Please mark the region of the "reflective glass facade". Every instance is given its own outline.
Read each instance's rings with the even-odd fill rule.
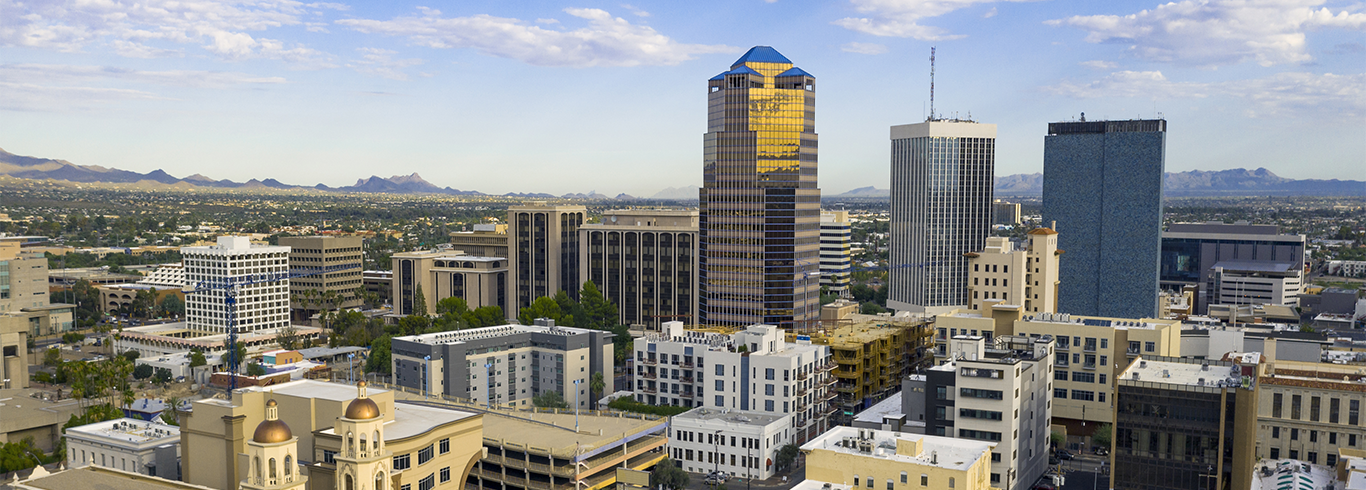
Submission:
[[[819,317],[819,190],[817,186],[817,136],[814,129],[815,79],[773,49],[761,46],[751,49],[727,71],[708,80],[708,131],[704,137],[704,184],[700,192],[700,323],[742,325],[761,323],[780,325]]]

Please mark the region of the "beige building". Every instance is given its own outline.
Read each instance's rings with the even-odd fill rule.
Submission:
[[[231,400],[209,399],[194,402],[192,411],[181,413],[182,481],[214,488],[236,488],[253,473],[250,442],[277,448],[292,438],[309,490],[342,489],[336,474],[349,475],[367,483],[354,485],[353,489],[373,489],[374,477],[383,466],[387,490],[407,488],[461,489],[470,470],[482,457],[483,415],[396,401],[392,391],[368,389],[368,393],[350,385],[302,380],[266,387],[243,388],[233,392]],[[363,425],[372,449],[362,452],[359,448],[360,435],[349,439],[337,429],[351,427],[356,435]],[[277,425],[263,433],[260,429],[268,419],[268,400],[277,402]],[[375,432],[379,433],[377,451],[375,446]]]
[[[329,307],[342,308],[353,308],[361,306],[362,301],[354,292],[362,286],[363,238],[351,236],[303,236],[299,237],[280,237],[278,245],[290,247],[288,258],[290,273],[305,273],[315,269],[343,266],[354,266],[349,269],[317,275],[291,279],[289,286],[291,319],[295,322],[306,322],[314,314]],[[330,291],[337,295],[336,303],[331,305],[319,304],[322,298],[314,294]]]
[[[1055,313],[1024,314],[1018,305],[990,304],[990,311],[958,311],[937,317],[935,327],[936,348],[939,356],[945,357],[949,341],[957,335],[981,336],[988,339],[1003,335],[1032,336],[1053,335],[1057,340],[1055,359],[1052,414],[1055,425],[1066,425],[1070,435],[1088,436],[1099,423],[1113,423],[1114,384],[1118,375],[1139,355],[1173,357],[1180,357],[1181,322],[1174,320],[1086,317]]]
[[[492,257],[508,257],[508,224],[476,224],[471,231],[450,232],[450,243],[453,249],[462,251],[470,255]]]
[[[603,211],[600,223],[582,225],[580,229],[580,278],[594,283],[607,299],[618,305],[621,324],[656,326],[663,322],[676,320],[691,324],[695,322],[698,305],[698,211],[694,209],[628,209]]]
[[[1057,248],[1057,232],[1047,228],[1038,228],[1029,232],[1023,249],[1014,249],[1014,243],[1004,237],[988,237],[984,249],[980,252],[968,253],[968,273],[969,309],[982,310],[985,302],[996,300],[1003,304],[1022,305],[1024,312],[1032,314],[1043,312],[1053,313],[1057,311],[1059,281],[1058,277],[1058,260],[1061,253]]]
[[[580,229],[586,222],[587,208],[577,205],[551,205],[543,201],[533,201],[522,205],[508,207],[508,266],[510,274],[507,290],[508,305],[503,309],[510,317],[539,297],[552,297],[562,289],[576,300],[583,279],[580,275]]]
[[[437,302],[445,298],[456,297],[464,299],[470,309],[488,306],[502,307],[506,316],[515,316],[515,311],[508,312],[506,296],[508,276],[507,260],[502,257],[486,257],[467,255],[457,250],[401,252],[392,256],[394,313],[407,316],[421,310],[424,306],[416,304],[416,292],[420,287],[426,302],[425,308],[428,315],[435,315]]]
[[[990,455],[995,444],[970,440],[849,427],[835,427],[800,447],[806,458],[806,481],[794,487],[803,490],[815,490],[821,488],[895,490],[943,489],[986,490],[993,488],[989,480],[991,465]]]
[[[28,387],[28,340],[39,336],[56,334],[71,330],[73,326],[73,305],[49,303],[48,271],[47,260],[42,256],[20,247],[25,237],[2,237],[0,241],[0,389]]]
[[[1366,449],[1366,423],[1361,416],[1362,406],[1366,401],[1366,387],[1360,366],[1274,360],[1274,346],[1270,352],[1262,352],[1265,369],[1258,379],[1257,430],[1258,440],[1257,457],[1274,459],[1289,458],[1330,466],[1337,464],[1337,448]]]

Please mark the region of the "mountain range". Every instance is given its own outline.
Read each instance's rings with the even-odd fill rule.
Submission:
[[[286,184],[272,178],[250,180],[240,183],[225,179],[219,180],[200,174],[177,178],[160,169],[145,174],[93,165],[78,165],[62,160],[16,155],[0,149],[0,176],[22,179],[42,180],[47,179],[77,183],[130,184],[144,187],[177,189],[212,188],[228,189],[381,193],[419,193],[478,196],[487,194],[472,190],[461,190],[432,184],[416,173],[385,178],[377,176],[358,179],[354,185],[335,188],[320,184],[311,187]],[[1266,195],[1366,196],[1366,182],[1353,180],[1291,179],[1279,176],[1263,167],[1254,170],[1240,169],[1165,173],[1164,194],[1174,197]],[[995,195],[1000,196],[1038,196],[1042,194],[1042,173],[1003,175],[995,179]],[[642,199],[622,193],[614,197],[592,191],[588,193],[571,193],[561,196],[545,193],[507,193],[500,196],[522,198],[558,198],[625,201]],[[644,199],[689,201],[698,199],[698,186],[685,185],[666,188]],[[825,197],[836,198],[880,198],[889,196],[890,190],[868,186]]]

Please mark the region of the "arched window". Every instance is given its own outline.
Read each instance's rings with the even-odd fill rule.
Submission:
[[[293,460],[292,455],[287,454],[284,460],[284,466],[283,471],[287,481],[292,481],[293,471]]]
[[[353,432],[348,431],[346,435],[346,454],[354,454],[355,448],[355,440]]]
[[[258,456],[253,459],[252,464],[252,473],[254,477],[256,484],[261,484],[262,474],[261,462],[259,456]]]
[[[348,474],[344,477],[344,490],[354,490],[354,483],[352,475]]]
[[[270,458],[268,461],[268,480],[274,481],[277,477],[277,464],[275,458]]]
[[[372,441],[373,449],[377,452],[381,450],[380,443],[381,439],[379,430],[375,430]]]
[[[948,487],[951,488],[955,488],[955,479],[951,476],[948,481]]]
[[[384,473],[381,471],[376,474],[375,479],[374,490],[383,490],[386,488],[385,483]]]
[[[368,447],[366,434],[362,433],[359,436],[359,448],[362,453],[366,452],[369,448]]]

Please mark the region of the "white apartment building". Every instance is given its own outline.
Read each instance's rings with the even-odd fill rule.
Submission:
[[[612,334],[604,331],[557,326],[550,320],[538,319],[535,325],[506,325],[392,338],[391,359],[395,385],[467,399],[479,404],[499,406],[530,407],[532,397],[559,391],[568,405],[592,409],[593,396],[589,384],[594,373],[603,373],[610,388],[614,362]]]
[[[171,471],[178,463],[180,440],[179,427],[130,418],[121,418],[72,428],[66,430],[68,465],[73,468],[90,465],[95,465],[135,473],[177,480],[179,471]]]
[[[289,325],[289,279],[237,286],[236,304],[231,306],[226,303],[226,291],[221,289],[186,295],[186,325],[189,329],[211,333],[226,333],[229,314],[235,314],[235,324],[239,333],[282,328]],[[202,284],[222,283],[231,278],[241,280],[250,275],[289,274],[289,247],[252,245],[248,236],[219,236],[215,246],[182,247],[181,251],[186,288],[194,288]]]
[[[758,412],[721,409],[697,408],[671,418],[668,452],[688,472],[703,473],[719,470],[740,478],[768,479],[775,474],[774,460],[778,451],[792,436],[791,414],[782,415]]]
[[[682,322],[666,322],[659,334],[649,334],[634,341],[635,397],[637,401],[649,404],[749,411],[778,415],[791,414],[792,440],[783,441],[799,443],[813,438],[828,428],[828,419],[835,409],[833,403],[834,365],[829,347],[805,342],[790,343],[785,341],[782,330],[772,325],[754,325],[733,334],[692,331],[684,331]]]
[[[991,310],[983,303],[993,301],[1000,304],[1022,305],[1026,313],[1057,312],[1059,282],[1058,263],[1060,252],[1057,248],[1058,233],[1048,228],[1037,228],[1029,232],[1023,249],[1016,249],[1013,242],[1004,237],[988,237],[983,251],[968,253],[968,284],[970,310]]]
[[[852,231],[848,211],[822,211],[820,218],[820,285],[828,289],[828,294],[834,294],[843,297],[849,297],[850,276],[852,271],[851,252]]]
[[[903,383],[903,413],[925,415],[925,434],[983,441],[992,443],[990,486],[1007,490],[1027,488],[1045,472],[1048,466],[1055,343],[1053,337],[1000,336],[989,342],[982,337],[961,335],[951,340],[948,361],[927,370],[921,381],[910,379]]]
[[[1300,264],[1279,262],[1227,261],[1219,263],[1210,270],[1210,288],[1213,298],[1209,304],[1234,305],[1283,305],[1295,307],[1299,305],[1299,297],[1304,287],[1302,266]]]

